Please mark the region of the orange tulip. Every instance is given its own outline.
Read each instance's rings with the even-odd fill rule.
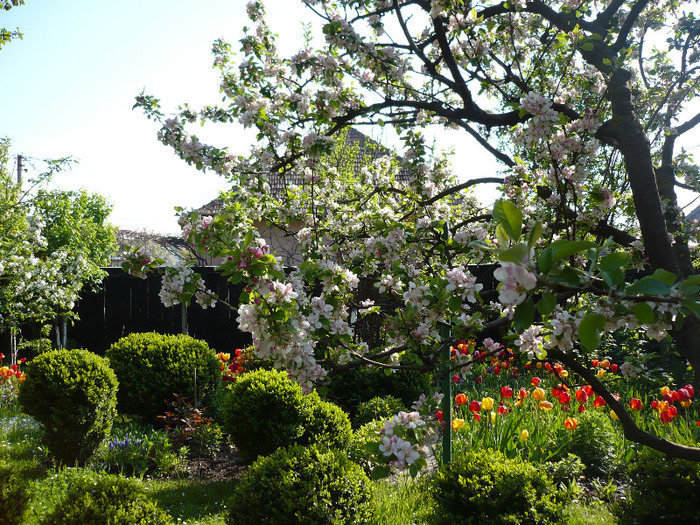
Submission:
[[[564,424],[565,428],[568,430],[573,430],[577,428],[578,423],[577,419],[573,418],[569,418],[565,419]]]

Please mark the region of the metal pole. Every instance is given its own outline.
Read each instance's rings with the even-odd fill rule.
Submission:
[[[443,420],[445,427],[443,435],[443,464],[451,463],[452,457],[452,381],[449,371],[451,363],[451,347],[447,343],[451,338],[451,330],[450,325],[446,324],[441,327],[441,340],[443,345],[442,356],[443,377],[441,383],[441,390],[443,394],[442,406]],[[446,222],[442,236],[445,243],[449,238],[449,230]]]
[[[23,158],[22,155],[18,155],[17,158],[17,183],[21,191],[22,181],[22,175],[23,169],[22,162]]]

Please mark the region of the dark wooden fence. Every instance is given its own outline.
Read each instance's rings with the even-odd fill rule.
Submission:
[[[109,268],[101,290],[95,293],[85,293],[75,307],[80,319],[68,332],[68,338],[73,341],[73,345],[101,353],[117,340],[130,333],[155,331],[161,333],[174,334],[183,332],[182,314],[185,309],[180,305],[166,308],[161,302],[158,294],[161,287],[161,274],[149,274],[146,279],[134,278],[118,268]],[[194,303],[186,308],[187,333],[195,338],[205,340],[214,350],[227,352],[250,343],[250,336],[238,330],[237,313],[221,302],[213,308],[203,309]],[[241,285],[231,285],[222,274],[211,267],[195,267],[195,271],[203,276],[206,287],[231,304],[237,304],[241,289]]]
[[[150,273],[145,280],[132,277],[119,268],[106,268],[108,274],[98,292],[83,292],[75,308],[79,318],[74,325],[68,327],[68,340],[70,348],[85,348],[102,355],[115,341],[130,333],[155,331],[161,333],[173,334],[182,333],[182,305],[167,308],[160,302],[161,274]],[[250,344],[251,336],[238,330],[237,312],[219,302],[215,308],[203,309],[195,304],[187,308],[187,327],[189,336],[204,340],[217,351],[228,352]],[[242,286],[230,284],[223,275],[212,267],[196,267],[195,271],[202,275],[207,287],[231,304],[237,305]],[[494,265],[482,265],[469,268],[486,290],[494,290],[497,284],[493,277]],[[0,352],[10,355],[9,333],[0,336]],[[25,327],[22,332],[26,340],[37,336],[30,327]]]
[[[165,307],[161,302],[158,294],[161,287],[161,275],[154,273],[148,275],[146,279],[132,277],[119,268],[107,268],[108,275],[103,281],[101,290],[95,292],[83,291],[75,309],[79,317],[73,326],[68,326],[68,336],[69,348],[85,348],[102,355],[115,341],[130,333],[155,331],[160,333],[173,334],[182,333],[183,306]],[[186,316],[188,334],[195,338],[204,340],[217,351],[227,352],[250,344],[250,335],[238,330],[237,312],[219,302],[214,308],[204,309],[195,304],[188,306]],[[195,267],[195,271],[202,275],[207,287],[231,304],[237,304],[242,286],[230,284],[223,275],[212,267]],[[9,334],[3,334],[0,338],[0,352],[10,356]],[[33,336],[32,327],[25,327],[22,332],[25,338]]]

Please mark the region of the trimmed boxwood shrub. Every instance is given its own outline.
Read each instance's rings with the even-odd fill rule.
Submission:
[[[546,474],[531,463],[509,458],[496,450],[467,451],[449,464],[442,465],[435,474],[431,483],[435,502],[436,524],[480,524],[484,523],[510,525],[543,524],[558,523],[563,508],[562,497]]]
[[[692,523],[697,522],[700,510],[700,463],[674,458],[670,458],[652,449],[643,449],[629,466],[628,471],[630,486],[629,500],[620,502],[615,509],[621,524],[649,523],[662,524]]]
[[[233,497],[229,504],[230,511],[227,517],[227,523],[234,525],[266,524],[279,525],[294,523],[299,525],[364,524],[371,522],[374,507],[371,483],[360,467],[345,457],[342,452],[326,449],[314,445],[310,447],[295,446],[289,449],[279,449],[270,456],[262,457],[255,462],[236,486]]]
[[[348,416],[338,407],[328,402],[322,401],[315,392],[305,397],[298,383],[291,381],[285,372],[261,369],[243,375],[221,395],[219,411],[223,431],[229,434],[232,442],[236,445],[244,462],[250,464],[259,456],[269,455],[279,448],[297,444],[321,443],[330,447],[345,447],[350,440],[351,428]]]
[[[108,349],[106,354],[120,382],[118,398],[120,411],[126,413],[143,417],[146,422],[157,423],[157,417],[166,411],[168,402],[172,401],[174,393],[193,400],[195,396],[194,385],[194,372],[197,368],[197,399],[209,407],[213,402],[216,389],[220,382],[220,361],[213,350],[205,342],[182,334],[171,335],[151,333],[133,333],[119,340]]]
[[[25,413],[29,414],[41,424],[43,434],[42,438],[48,449],[60,462],[71,465],[75,463],[84,464],[110,433],[116,412],[118,381],[107,360],[86,350],[56,350],[42,354],[29,363],[26,369],[26,379],[21,385],[18,399]]]
[[[367,423],[378,419],[383,421],[390,419],[396,414],[401,411],[406,411],[406,406],[403,401],[391,395],[381,397],[375,397],[358,405],[353,421],[354,428],[359,428]]]
[[[319,444],[330,448],[345,449],[349,444],[352,434],[352,429],[349,417],[339,406],[327,401],[321,400],[315,391],[304,398],[304,406],[302,424],[304,431],[297,443],[302,445]]]
[[[43,483],[43,488],[50,496],[44,499],[50,503],[38,521],[43,525],[130,525],[137,524],[160,525],[169,525],[174,522],[167,513],[148,497],[138,481],[114,475],[87,470],[66,469]],[[41,490],[36,496],[41,496]]]
[[[5,524],[18,523],[22,523],[29,499],[29,495],[27,489],[27,481],[21,477],[14,467],[3,460],[0,460],[0,523]]]
[[[578,424],[575,430],[569,433],[570,438],[560,450],[558,458],[562,458],[569,454],[573,454],[579,457],[585,466],[584,473],[588,476],[605,478],[610,476],[620,464],[619,452],[622,448],[619,437],[614,428],[608,411],[600,409],[591,409],[577,415]]]
[[[365,402],[376,397],[392,396],[401,400],[405,406],[410,407],[423,394],[433,390],[432,386],[434,374],[417,370],[401,370],[388,373],[386,369],[360,367],[346,370],[333,376],[328,387],[328,397],[354,416],[359,403]],[[419,357],[408,351],[401,360],[401,364],[409,366],[419,366],[423,364]]]

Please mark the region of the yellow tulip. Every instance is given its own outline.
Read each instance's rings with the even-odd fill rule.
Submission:
[[[465,423],[464,419],[455,419],[453,420],[452,421],[452,428],[455,430],[459,430],[465,427]]]
[[[482,410],[487,411],[488,411],[492,410],[494,403],[494,402],[493,398],[487,397],[486,397],[482,399]]]
[[[529,434],[528,430],[525,429],[521,431],[519,439],[523,442],[526,442],[529,438]]]
[[[661,396],[665,396],[666,394],[670,392],[670,388],[667,386],[665,386],[660,389],[661,395]]]
[[[611,419],[616,420],[620,420],[615,412],[616,411],[611,410],[610,413],[610,415]]]
[[[539,403],[539,407],[542,409],[547,411],[552,410],[554,405],[551,402],[547,401],[540,401]]]
[[[490,420],[492,424],[495,424],[496,419],[497,415],[496,412],[492,411],[490,413]]]
[[[541,388],[537,388],[533,390],[532,395],[532,399],[536,401],[541,401],[545,399],[546,395],[545,391]]]

